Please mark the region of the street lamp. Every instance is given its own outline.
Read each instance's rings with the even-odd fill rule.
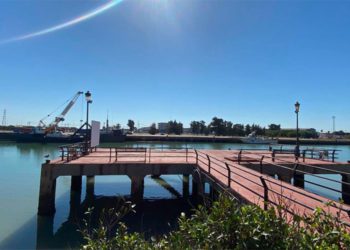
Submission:
[[[89,137],[88,133],[89,123],[89,104],[93,103],[92,102],[91,94],[88,90],[85,94],[85,98],[87,103],[87,109],[86,118],[86,122],[85,126],[86,124],[85,135],[85,154],[88,154],[88,141]]]
[[[296,121],[296,141],[295,156],[297,160],[300,155],[299,142],[299,118],[300,104],[301,103],[297,102],[295,104]]]

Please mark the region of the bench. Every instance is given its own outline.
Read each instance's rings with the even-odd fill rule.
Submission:
[[[277,154],[290,154],[288,155],[292,154],[295,155],[296,160],[298,160],[299,156],[300,155],[296,155],[296,151],[294,150],[284,150],[280,149],[276,150],[277,149],[273,150],[272,151],[272,155],[271,153],[273,163],[275,160],[276,153]]]

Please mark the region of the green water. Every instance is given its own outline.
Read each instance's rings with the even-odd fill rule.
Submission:
[[[48,154],[51,159],[58,157],[57,145],[51,144],[20,144],[0,142],[0,249],[32,249],[37,247],[68,248],[74,248],[79,244],[75,224],[68,221],[71,208],[70,203],[70,177],[61,177],[57,179],[56,204],[56,214],[52,219],[38,218],[36,214],[37,211],[41,164],[45,160],[44,156]],[[181,176],[162,176],[163,180],[173,188],[167,190],[149,176],[145,180],[145,189],[144,196],[149,201],[145,203],[141,214],[128,218],[128,222],[135,231],[163,233],[168,231],[172,228],[167,228],[167,221],[174,224],[178,215],[182,210],[188,211],[192,208],[175,195],[182,193],[182,181]],[[108,177],[95,177],[95,205],[113,204],[117,196],[129,195],[130,189],[130,180],[123,176],[112,176]],[[181,148],[186,147],[208,149],[237,149],[244,148],[267,149],[267,145],[252,145],[220,143],[124,143],[115,145],[143,146]],[[350,160],[350,146],[327,146],[323,148],[332,148],[341,150],[338,160],[345,161]],[[318,189],[309,185],[307,188],[312,191],[326,195],[332,198],[337,198],[337,194]],[[84,181],[81,197],[81,201],[85,200],[86,195]],[[54,239],[46,233],[52,231],[55,235]],[[329,183],[331,187],[340,188],[336,185]],[[335,180],[340,177],[334,176]],[[158,208],[159,212],[154,213]],[[48,241],[50,244],[45,245]],[[84,202],[83,206],[87,206]]]

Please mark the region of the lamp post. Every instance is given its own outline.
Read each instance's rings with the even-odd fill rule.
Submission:
[[[297,160],[300,155],[300,148],[298,147],[300,147],[299,143],[300,145],[299,138],[299,116],[300,104],[301,103],[297,102],[295,104],[296,121],[296,141],[295,156]]]
[[[88,154],[88,147],[89,149],[88,145],[89,137],[88,133],[89,123],[89,104],[93,103],[92,102],[91,94],[88,90],[85,94],[85,98],[87,103],[87,108],[86,119],[85,138],[85,154]]]

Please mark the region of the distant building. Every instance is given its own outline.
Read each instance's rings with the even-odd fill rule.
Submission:
[[[167,133],[168,129],[168,123],[166,122],[160,122],[159,124],[158,122],[158,127],[159,133]]]

